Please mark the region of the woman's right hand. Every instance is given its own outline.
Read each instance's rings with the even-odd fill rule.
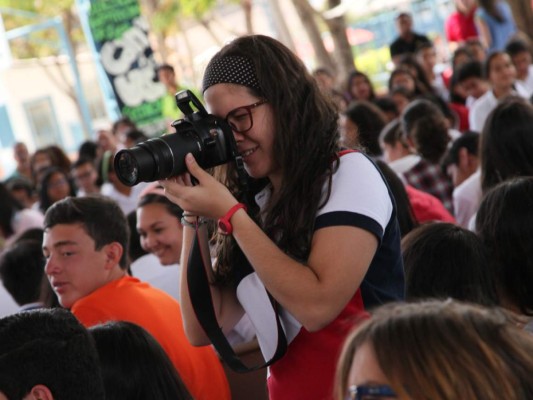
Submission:
[[[226,214],[226,212],[238,202],[231,193],[228,188],[218,181],[198,165],[192,154],[188,153],[186,157],[186,164],[189,172],[166,180],[160,181],[160,184],[164,187],[166,196],[172,201],[191,214],[216,219],[220,218]],[[197,184],[193,186],[191,176],[197,180]]]

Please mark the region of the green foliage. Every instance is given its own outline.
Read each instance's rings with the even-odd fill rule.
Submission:
[[[380,88],[383,84],[382,79],[378,78],[388,73],[387,66],[391,61],[389,46],[384,46],[377,49],[369,49],[361,51],[356,50],[353,54],[356,54],[355,63],[357,70],[363,72],[369,76],[376,88]]]
[[[164,34],[174,33],[177,28],[176,19],[193,19],[198,20],[204,17],[207,13],[215,8],[221,1],[213,0],[161,0],[156,3],[156,9],[150,13],[150,19],[153,29]],[[241,0],[226,0],[225,3],[237,3]],[[142,10],[146,13],[146,7]]]
[[[2,14],[6,31],[24,26],[35,24],[47,19],[59,16],[63,18],[64,25],[72,45],[76,48],[84,39],[78,20],[73,11],[75,0],[0,0],[0,7],[6,8]],[[61,47],[59,35],[53,28],[32,33],[31,35],[19,38],[11,42],[11,49],[12,53],[15,58],[22,58],[43,57],[61,54]]]

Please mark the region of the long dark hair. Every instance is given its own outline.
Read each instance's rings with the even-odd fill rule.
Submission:
[[[282,167],[282,186],[276,200],[269,203],[261,219],[257,208],[253,203],[249,204],[250,214],[276,244],[288,254],[298,260],[306,260],[310,250],[315,216],[324,199],[322,193],[323,185],[332,178],[338,147],[338,115],[334,104],[330,98],[322,94],[314,79],[305,66],[291,51],[279,42],[267,36],[253,35],[238,38],[226,45],[215,57],[236,56],[246,57],[253,62],[256,75],[262,92],[253,94],[267,100],[272,108],[274,117],[273,124],[275,135],[273,150],[274,163]],[[235,262],[234,253],[237,247],[234,239],[218,235],[216,248],[219,272],[226,270]],[[228,167],[223,181],[241,202],[246,195],[237,183],[235,172],[232,167]],[[253,193],[267,182],[263,180],[253,182]]]
[[[489,258],[488,268],[495,279],[501,292],[523,313],[527,315],[533,315],[533,292],[531,288],[533,284],[533,247],[530,242],[533,235],[533,176],[512,179],[499,184],[487,193],[480,204],[476,219],[476,229],[488,252]]]
[[[382,151],[379,142],[379,135],[381,131],[387,123],[386,115],[375,105],[369,101],[353,101],[344,112],[344,115],[352,121],[357,127],[357,138],[360,146],[364,148],[369,155],[375,157],[382,155]]]
[[[485,124],[482,132],[480,148],[481,166],[481,185],[484,192],[507,179],[519,176],[533,176],[533,136],[531,131],[533,124],[533,108],[524,100],[516,97],[504,100],[490,113]]]
[[[10,237],[14,232],[12,225],[12,221],[14,216],[16,212],[23,209],[23,205],[14,197],[4,184],[0,182],[0,236],[4,236],[4,238]]]
[[[161,346],[145,329],[132,323],[123,321],[116,321],[92,327],[89,331],[94,340],[99,357],[107,400],[118,400],[122,399],[137,400],[157,400],[161,399],[184,400],[193,400],[188,392],[178,373]]]
[[[69,196],[76,197],[75,187],[70,177],[63,170],[58,167],[50,167],[45,172],[42,180],[39,192],[39,203],[40,209],[44,214],[47,210],[53,203],[48,194],[48,190],[49,182],[55,174],[62,174],[66,181],[69,186]]]
[[[348,101],[357,100],[366,100],[371,101],[377,98],[376,96],[373,85],[369,78],[367,74],[359,71],[352,71],[349,75],[347,82],[346,88],[348,96]],[[357,77],[362,77],[366,82],[369,86],[370,90],[369,99],[358,99],[353,96],[351,89],[352,83]]]

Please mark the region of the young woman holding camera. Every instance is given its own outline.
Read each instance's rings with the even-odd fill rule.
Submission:
[[[225,119],[231,127],[246,170],[251,179],[249,188],[256,201],[246,201],[249,197],[243,187],[239,186],[233,165],[226,165],[213,176],[200,168],[191,153],[185,157],[189,173],[163,181],[167,196],[184,210],[184,231],[182,256],[181,303],[186,332],[194,345],[208,345],[209,341],[194,312],[187,285],[187,264],[196,228],[201,239],[205,259],[209,259],[208,235],[204,220],[218,220],[219,231],[214,237],[216,262],[213,268],[207,268],[211,283],[210,287],[217,319],[224,332],[228,332],[246,311],[255,327],[263,353],[267,355],[273,327],[264,326],[272,306],[264,293],[265,288],[276,302],[289,344],[286,354],[271,366],[268,386],[270,399],[326,399],[332,396],[335,364],[343,341],[356,320],[367,315],[364,308],[403,298],[403,270],[400,252],[400,238],[394,203],[384,180],[373,163],[361,152],[338,152],[338,114],[331,100],[323,95],[302,62],[282,44],[266,36],[246,36],[229,43],[212,58],[205,72],[202,91],[210,113]],[[247,264],[252,274],[245,274]],[[191,176],[198,181],[192,186]]]

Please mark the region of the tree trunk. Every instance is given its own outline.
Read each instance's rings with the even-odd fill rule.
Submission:
[[[307,0],[292,0],[295,7],[312,44],[315,51],[319,66],[331,69],[334,73],[338,70],[332,58],[325,48],[320,31],[315,19],[315,12]]]
[[[150,27],[150,33],[154,35],[157,43],[157,52],[162,63],[165,63],[168,57],[168,52],[165,43],[165,36],[162,32],[158,32],[153,28],[152,21],[152,16],[156,13],[158,6],[157,0],[141,0],[142,5],[143,4],[146,11],[146,19]]]
[[[194,53],[186,29],[183,28],[180,18],[176,18],[176,24],[179,30],[183,36],[184,41],[187,52],[187,56],[188,62],[192,76],[192,81],[194,82],[195,86],[199,86],[199,83],[194,66]],[[180,49],[175,49],[179,54]]]
[[[217,46],[222,47],[223,45],[222,41],[218,38],[212,28],[208,19],[201,17],[197,17],[197,22],[199,22],[201,26],[203,26],[209,34]]]
[[[334,43],[334,54],[337,67],[337,81],[340,83],[345,82],[348,77],[349,73],[355,69],[354,60],[351,46],[346,33],[346,24],[344,16],[342,14],[341,16],[329,19],[323,19],[327,25],[330,32]],[[332,8],[339,5],[341,1],[339,0],[328,0],[329,7]]]
[[[508,0],[510,6],[511,6],[513,14],[519,30],[528,36],[529,40],[533,41],[533,13],[531,0]]]
[[[243,10],[245,17],[245,22],[247,34],[253,34],[252,13],[252,1],[250,0],[241,0],[241,6]]]
[[[285,19],[278,0],[269,0],[268,3],[273,14],[273,18],[272,20],[276,28],[277,33],[279,36],[279,40],[283,43],[290,49],[294,52],[296,52],[296,48]]]

